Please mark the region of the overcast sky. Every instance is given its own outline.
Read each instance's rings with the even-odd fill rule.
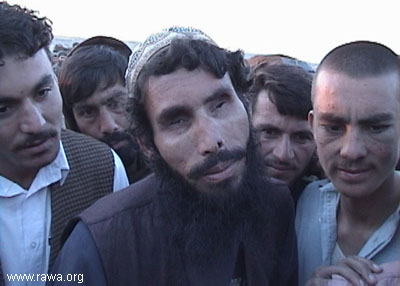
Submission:
[[[96,0],[18,0],[9,2],[14,3],[39,11],[41,16],[46,16],[53,21],[54,35],[86,38],[97,35],[113,36],[128,41],[142,41],[151,33],[173,25],[192,26],[201,29],[211,37],[222,47],[233,50],[240,49],[252,54],[268,54],[281,53],[307,61],[318,63],[326,53],[335,47],[346,42],[357,40],[369,40],[381,42],[393,49],[396,53],[400,53],[400,10],[395,6],[396,0],[346,0],[327,1],[323,0],[273,0],[245,0],[239,1],[229,0],[112,0],[106,1]]]

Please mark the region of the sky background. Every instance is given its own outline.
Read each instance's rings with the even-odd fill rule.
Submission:
[[[334,1],[316,0],[263,0],[196,0],[111,0],[107,1],[81,0],[20,0],[14,1],[8,0],[12,4],[17,4],[39,11],[40,16],[46,16],[53,21],[53,31],[56,36],[78,37],[85,38],[98,35],[112,36],[127,41],[142,41],[150,34],[174,25],[195,27],[201,29],[222,47],[232,50],[241,49],[248,54],[273,54],[280,53],[318,64],[325,54],[335,47],[346,42],[357,40],[368,40],[381,42],[400,54],[400,14],[399,1],[393,0],[338,0]]]

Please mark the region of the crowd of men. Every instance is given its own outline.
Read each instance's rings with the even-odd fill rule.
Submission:
[[[400,285],[400,177],[396,169],[400,154],[400,59],[391,49],[379,43],[366,41],[349,42],[335,48],[326,55],[315,70],[303,62],[283,55],[267,56],[260,55],[246,60],[241,51],[230,51],[218,46],[207,34],[195,28],[172,27],[151,35],[132,50],[123,42],[112,37],[96,36],[74,46],[55,70],[50,45],[53,39],[51,21],[26,8],[0,1],[0,285],[221,285],[238,286],[389,285]]]

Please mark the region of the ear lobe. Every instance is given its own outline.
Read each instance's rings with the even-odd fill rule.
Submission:
[[[138,135],[137,140],[139,147],[144,155],[148,158],[151,158],[154,152],[153,148],[152,148],[148,146],[150,145],[146,144],[146,140],[141,136],[139,136]]]
[[[310,126],[311,129],[314,130],[313,127],[314,119],[313,110],[310,110],[308,114],[308,122]]]

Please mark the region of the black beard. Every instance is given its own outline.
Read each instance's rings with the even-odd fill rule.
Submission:
[[[128,145],[115,150],[121,159],[125,167],[127,168],[136,161],[138,155],[139,149],[139,148],[136,142],[129,133],[128,133],[124,131],[117,131],[110,134],[109,134],[100,139],[102,141],[110,146],[112,145],[110,143],[114,141],[119,142],[119,141],[128,140],[130,144]]]
[[[199,192],[181,176],[170,168],[160,156],[157,160],[155,172],[161,183],[159,199],[163,209],[162,216],[170,226],[170,241],[182,254],[200,267],[205,268],[209,262],[230,247],[236,238],[242,239],[249,233],[254,233],[256,237],[267,239],[266,229],[272,214],[268,213],[268,207],[266,203],[269,199],[268,190],[271,184],[263,173],[263,161],[255,146],[253,137],[251,135],[246,152],[246,166],[242,180],[236,190],[221,188],[209,192]],[[215,191],[219,194],[212,194]]]

